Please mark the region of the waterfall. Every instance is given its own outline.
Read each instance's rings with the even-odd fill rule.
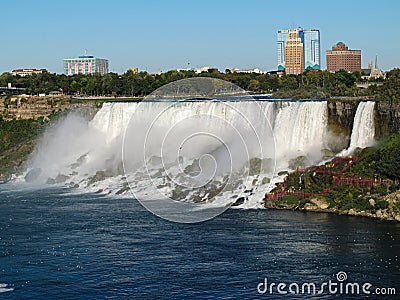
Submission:
[[[178,150],[182,156],[193,158],[206,153],[211,153],[220,147],[219,141],[213,140],[208,137],[200,137],[193,143],[186,143],[182,148],[181,144],[186,137],[200,130],[221,138],[221,141],[230,147],[230,155],[234,155],[234,161],[239,167],[248,159],[254,157],[276,159],[279,165],[285,166],[287,160],[301,155],[308,156],[311,163],[320,160],[320,150],[325,146],[326,114],[326,102],[236,101],[204,101],[188,102],[149,101],[137,103],[105,103],[90,123],[77,116],[69,115],[65,120],[49,129],[39,143],[31,164],[31,168],[41,168],[43,179],[53,178],[59,174],[68,174],[72,173],[87,174],[94,171],[110,168],[121,159],[122,139],[130,121],[133,129],[129,132],[135,139],[133,147],[140,153],[147,130],[153,135],[147,136],[148,146],[146,156],[151,157],[161,157],[163,153],[173,161],[177,159]],[[139,161],[144,155],[136,155]],[[162,147],[168,151],[160,153]],[[163,140],[168,136],[170,140]]]
[[[363,148],[374,145],[375,128],[374,121],[374,111],[375,101],[368,101],[366,102],[360,102],[357,108],[357,110],[354,118],[352,131],[350,141],[350,145],[347,150],[342,151],[340,155],[346,156],[351,154],[357,148]]]
[[[117,137],[123,134],[129,120],[134,113],[136,119],[134,125],[143,129],[147,123],[158,115],[161,115],[157,120],[160,132],[165,131],[173,124],[177,124],[193,116],[208,116],[200,126],[206,127],[218,136],[226,137],[230,135],[228,123],[243,131],[250,125],[259,136],[267,153],[259,154],[253,145],[248,145],[251,156],[276,157],[284,165],[287,160],[301,155],[309,157],[312,163],[317,162],[321,157],[321,151],[325,146],[325,141],[327,118],[327,101],[279,102],[258,102],[254,101],[230,102],[180,102],[171,107],[169,102],[148,102],[144,105],[139,103],[106,103],[91,122],[90,126],[100,131],[106,135],[106,142],[109,143]],[[187,136],[192,125],[188,123],[182,134]],[[270,134],[272,130],[275,140],[275,150],[273,147]],[[162,145],[156,143],[153,156]],[[196,145],[200,152],[207,150],[200,145]]]
[[[168,150],[164,154],[174,162],[177,158],[177,150],[182,155],[192,159],[200,155],[213,152],[220,146],[218,141],[205,137],[200,137],[193,143],[187,143],[179,149],[180,143],[192,133],[199,131],[208,132],[220,138],[222,142],[230,146],[231,154],[235,156],[234,161],[241,165],[246,158],[241,152],[246,151],[248,157],[271,158],[275,157],[273,141],[272,126],[275,116],[275,106],[273,102],[261,101],[207,101],[189,102],[148,101],[136,103],[105,103],[89,123],[78,116],[73,114],[68,115],[66,119],[48,129],[37,146],[36,151],[31,160],[31,168],[40,168],[42,172],[42,180],[46,181],[48,177],[53,178],[60,174],[78,173],[82,175],[101,170],[111,168],[115,169],[121,159],[121,152],[124,134],[129,122],[133,130],[129,132],[135,139],[133,147],[137,153],[141,153],[146,132],[152,133],[147,138],[149,153],[145,153],[150,157],[158,157],[162,156],[160,149]],[[133,160],[142,160],[143,156],[138,154]],[[164,137],[170,137],[167,143]]]
[[[136,103],[105,103],[90,122],[78,116],[71,114],[47,130],[41,139],[31,160],[31,169],[40,169],[36,179],[42,183],[60,183],[93,191],[115,194],[119,191],[126,191],[125,181],[134,182],[135,195],[139,197],[148,197],[155,194],[154,186],[165,194],[189,201],[203,201],[222,189],[219,203],[224,206],[238,198],[242,190],[248,191],[243,207],[258,207],[264,193],[273,187],[269,182],[274,183],[282,179],[275,175],[282,170],[287,170],[290,160],[303,155],[307,164],[320,163],[322,156],[322,149],[326,148],[327,112],[327,101],[226,101],[184,101],[180,102],[158,101],[147,101]],[[193,187],[200,187],[202,195],[196,195],[193,191]],[[223,188],[230,186],[226,193]],[[187,189],[180,189],[183,184]]]
[[[353,128],[352,131],[350,145],[350,149],[354,149],[357,147],[364,148],[370,146],[374,143],[375,128],[374,123],[374,110],[375,102],[371,101],[366,102],[360,102],[355,115]]]
[[[275,120],[274,132],[276,139],[277,156],[288,159],[301,155],[309,157],[311,162],[317,162],[321,157],[321,151],[325,146],[327,118],[327,101],[312,102],[311,100],[306,102],[283,102]]]
[[[93,128],[98,130],[106,135],[106,142],[108,143],[117,137],[123,134],[123,131],[127,126],[131,116],[134,112],[137,106],[137,103],[104,103],[103,107],[97,112],[93,119],[88,125]]]

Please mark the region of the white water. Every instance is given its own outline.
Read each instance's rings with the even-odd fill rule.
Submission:
[[[67,185],[80,185],[78,190],[97,191],[114,194],[123,187],[124,175],[133,183],[133,187],[139,195],[152,195],[151,190],[155,185],[167,195],[174,189],[174,184],[184,182],[189,186],[200,186],[213,180],[219,183],[225,174],[235,174],[242,171],[250,159],[255,157],[270,159],[277,163],[261,171],[260,175],[243,176],[244,181],[238,189],[253,190],[245,195],[246,200],[242,207],[259,207],[264,194],[274,186],[260,183],[264,177],[271,178],[272,184],[283,179],[275,174],[279,171],[288,168],[289,160],[301,156],[305,156],[309,164],[320,162],[322,157],[321,150],[326,148],[327,102],[303,102],[229,101],[223,102],[209,101],[179,102],[105,103],[92,120],[88,122],[80,117],[73,114],[46,131],[31,161],[31,169],[40,168],[41,172],[35,180],[43,183],[62,174],[69,177],[61,183]],[[201,174],[193,179],[183,174],[183,169],[192,163],[194,159],[200,159]],[[233,201],[231,196],[239,194],[234,191],[221,194],[214,202],[223,205]],[[109,170],[110,174],[107,178],[94,182],[88,180],[98,171]],[[123,174],[121,160],[123,147],[128,174]],[[166,187],[165,174],[177,181]],[[123,145],[123,138],[126,130],[128,135]],[[155,175],[161,168],[164,173]],[[149,173],[147,177],[142,174]]]
[[[350,148],[354,149],[357,147],[364,148],[372,145],[374,142],[375,129],[374,124],[374,110],[375,102],[371,101],[366,102],[360,102],[356,112],[354,120],[354,124],[351,136]]]
[[[291,158],[303,155],[307,156],[312,164],[321,159],[321,150],[325,148],[326,141],[327,115],[327,106],[326,102],[283,102],[275,121],[274,133],[276,138],[276,145],[279,161],[284,162]]]
[[[354,119],[352,131],[350,141],[350,146],[340,154],[344,156],[351,155],[356,148],[363,148],[368,147],[373,145],[375,141],[374,138],[375,134],[374,115],[374,110],[375,102],[371,101],[366,102],[360,102],[357,109]]]

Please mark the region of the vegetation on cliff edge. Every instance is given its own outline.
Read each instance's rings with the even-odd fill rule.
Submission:
[[[343,70],[333,73],[326,71],[307,71],[303,74],[295,75],[258,74],[254,73],[247,74],[239,73],[231,73],[228,69],[225,73],[213,72],[205,72],[198,74],[192,71],[170,71],[159,74],[150,74],[146,72],[134,73],[130,71],[120,75],[115,73],[87,75],[80,74],[70,76],[46,73],[22,77],[4,73],[0,77],[0,86],[5,86],[9,83],[16,87],[26,88],[26,94],[50,93],[52,91],[59,91],[67,95],[100,96],[119,96],[138,97],[147,95],[163,85],[177,80],[194,77],[212,77],[221,79],[231,82],[248,91],[258,93],[273,93],[275,98],[308,99],[328,98],[334,96],[370,96],[383,101],[400,101],[400,69],[394,69],[387,73],[387,79],[379,78],[385,83],[381,86],[373,85],[366,89],[357,88],[355,82],[367,81],[361,77],[361,72],[349,73]]]
[[[265,207],[278,208],[292,208],[310,210],[332,211],[340,213],[358,214],[367,216],[400,221],[400,195],[399,191],[400,171],[400,134],[395,134],[382,139],[376,146],[356,150],[354,154],[358,159],[353,161],[348,168],[343,168],[347,165],[338,158],[325,165],[326,170],[334,173],[318,172],[316,166],[290,173],[286,179],[288,189],[294,192],[285,194],[278,200],[265,198]],[[371,184],[360,185],[344,184],[333,185],[335,181],[335,176],[345,178],[366,179],[367,184],[369,179]],[[273,192],[278,191],[282,188],[277,187]],[[324,189],[329,191],[323,193]],[[300,191],[305,194],[298,193]]]

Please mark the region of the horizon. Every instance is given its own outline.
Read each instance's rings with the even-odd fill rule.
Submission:
[[[284,4],[256,1],[248,3],[221,1],[214,3],[208,0],[198,3],[178,1],[159,2],[155,1],[141,2],[120,1],[117,6],[105,1],[88,1],[81,3],[75,0],[68,2],[68,6],[61,2],[21,0],[17,2],[4,3],[0,15],[5,24],[10,24],[3,36],[2,58],[0,62],[0,73],[10,72],[14,69],[44,68],[53,73],[63,73],[63,59],[77,57],[84,54],[86,50],[88,55],[109,59],[109,72],[124,73],[129,69],[137,67],[141,71],[152,73],[187,68],[194,68],[208,65],[222,70],[235,68],[244,69],[258,68],[264,71],[277,70],[276,41],[278,30],[301,27],[305,29],[317,28],[321,35],[321,69],[326,70],[326,51],[338,42],[344,42],[351,50],[362,50],[362,67],[366,68],[370,60],[374,61],[377,54],[380,69],[386,71],[399,67],[400,37],[392,34],[390,28],[398,28],[400,24],[396,14],[400,6],[397,2],[390,5],[378,6],[373,1],[336,2],[333,8],[331,3],[307,2],[301,11],[293,9],[295,2],[290,0]],[[12,16],[9,11],[18,11]]]

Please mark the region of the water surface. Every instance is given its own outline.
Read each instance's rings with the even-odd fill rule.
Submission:
[[[400,224],[357,217],[287,211],[259,210],[239,210],[231,209],[214,219],[198,224],[179,224],[166,221],[149,213],[135,200],[112,198],[90,194],[72,194],[63,189],[29,190],[18,190],[8,185],[1,185],[0,190],[0,283],[15,290],[1,293],[0,299],[96,299],[104,298],[123,299],[247,299],[264,298],[274,299],[277,295],[257,295],[257,284],[267,278],[271,282],[321,282],[335,279],[335,274],[341,271],[346,272],[350,281],[371,282],[374,286],[395,287],[400,292],[399,280]],[[334,297],[327,295],[320,298]]]

